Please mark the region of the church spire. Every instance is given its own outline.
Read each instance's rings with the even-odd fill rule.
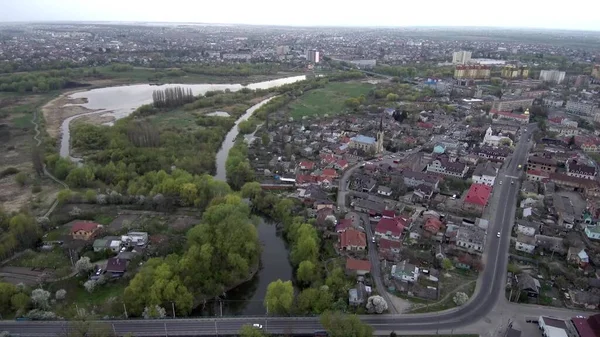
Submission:
[[[380,119],[379,132],[383,132],[383,114]]]

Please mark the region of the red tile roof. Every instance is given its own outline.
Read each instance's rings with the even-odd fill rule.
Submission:
[[[382,216],[384,217],[395,218],[396,214],[395,215],[395,211],[391,210],[385,210],[382,212]]]
[[[401,243],[400,241],[389,240],[384,238],[383,238],[379,240],[379,249],[382,250],[390,250],[395,248],[396,249],[400,249],[402,244]]]
[[[72,226],[71,231],[72,233],[80,231],[91,232],[97,229],[100,225],[96,223],[92,222],[85,222],[81,221],[79,222],[75,222]]]
[[[498,111],[494,112],[492,112],[499,115],[508,117],[513,118],[524,119],[528,119],[529,117],[529,115],[521,114],[516,114],[511,112]]]
[[[588,319],[575,317],[571,319],[579,335],[579,337],[596,337],[600,335],[600,334],[596,334],[588,322]]]
[[[400,236],[405,228],[404,223],[398,218],[391,219],[387,218],[382,218],[378,223],[376,227],[375,232],[385,235],[389,232],[394,236]]]
[[[348,161],[344,159],[341,159],[336,162],[336,163],[340,168],[344,168],[348,165]]]
[[[328,177],[332,177],[333,178],[338,176],[336,170],[332,169],[324,169],[321,175],[322,176]]]
[[[336,224],[336,231],[339,232],[347,230],[347,229],[352,228],[352,220],[350,219],[340,219],[338,222],[337,226]]]
[[[491,194],[492,187],[482,184],[473,183],[469,189],[468,193],[465,199],[465,202],[478,205],[483,206],[487,205],[488,200]]]
[[[346,265],[346,269],[349,270],[360,271],[365,270],[370,272],[371,268],[371,263],[367,260],[359,260],[351,258],[347,258]]]
[[[299,167],[304,170],[312,170],[314,167],[314,163],[310,161],[302,161],[301,163],[300,161]]]
[[[528,175],[540,176],[548,178],[549,177],[549,173],[544,171],[538,170],[528,170],[527,172],[527,176]]]
[[[366,247],[366,234],[355,229],[348,229],[342,233],[340,237],[341,247],[355,246],[360,247]]]
[[[431,217],[426,220],[426,221],[423,228],[427,231],[431,232],[432,233],[437,233],[440,229],[442,225],[442,222],[439,220],[433,217]]]

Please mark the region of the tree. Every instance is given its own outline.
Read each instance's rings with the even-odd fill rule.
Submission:
[[[16,293],[18,294],[14,294],[11,298],[11,305],[12,309],[18,313],[22,313],[28,309],[30,302],[30,297],[26,295],[28,294],[22,293]]]
[[[94,289],[95,291],[96,285],[97,285],[95,280],[88,280],[83,284],[85,289],[90,293],[93,293]]]
[[[318,256],[318,252],[319,248],[316,239],[312,235],[308,234],[302,234],[297,240],[293,247],[290,257],[290,259],[294,265],[299,265],[303,261],[316,261]]]
[[[12,284],[4,282],[0,282],[0,312],[4,313],[8,312],[11,308],[11,299],[17,291],[17,288]]]
[[[242,337],[266,337],[267,335],[261,330],[252,326],[253,325],[243,325],[239,332],[239,336]]]
[[[445,270],[449,270],[453,268],[453,264],[451,260],[447,258],[444,258],[442,261],[442,268]]]
[[[370,296],[368,299],[366,307],[369,312],[371,313],[375,313],[380,314],[388,310],[388,305],[384,298],[378,295],[374,295],[376,296]]]
[[[248,198],[252,200],[256,199],[262,192],[262,188],[259,182],[248,182],[243,185],[241,189],[241,194],[243,198]]]
[[[66,294],[67,294],[66,290],[63,289],[59,289],[61,290],[56,291],[55,295],[55,299],[58,300],[64,300],[66,298]]]
[[[318,277],[315,264],[312,262],[307,260],[301,262],[297,270],[297,280],[304,284],[310,284],[315,281]]]
[[[93,190],[89,189],[85,192],[84,196],[85,200],[90,203],[92,203],[96,202],[97,198],[97,193]]]
[[[397,337],[397,334],[393,331],[392,331],[389,336],[390,337]]]
[[[142,316],[146,319],[166,318],[166,309],[158,305],[154,305],[154,306],[145,307]]]
[[[334,301],[333,295],[327,286],[323,286],[319,288],[309,288],[305,289],[300,293],[296,299],[296,308],[299,314],[320,314],[326,311],[331,309],[334,305],[333,299]]]
[[[463,292],[458,292],[454,295],[453,300],[453,301],[457,306],[461,306],[463,305],[467,302],[469,298],[467,294]]]
[[[91,168],[85,167],[80,167],[72,169],[66,178],[66,183],[71,187],[85,187],[89,186],[94,181],[95,177],[94,173]]]
[[[65,333],[62,337],[116,337],[113,330],[110,325],[104,323],[92,321],[73,321],[66,323],[68,324],[65,328]]]
[[[395,194],[399,196],[403,195],[407,192],[407,188],[404,182],[404,180],[402,176],[394,176],[391,181],[391,185],[390,187]]]
[[[87,275],[93,268],[93,266],[91,262],[89,257],[85,256],[82,256],[75,264],[75,271],[80,275]]]
[[[332,312],[328,311],[321,315],[321,322],[327,331],[330,337],[345,337],[349,336],[360,337],[369,337],[373,336],[373,331],[372,327],[360,321],[359,316],[344,314],[337,312]]]
[[[290,313],[294,299],[294,291],[293,286],[291,281],[287,281],[285,282],[279,279],[276,281],[272,282],[268,285],[267,290],[265,297],[264,303],[265,307],[269,313],[276,314],[286,314]]]
[[[263,133],[261,137],[261,142],[264,147],[268,146],[270,142],[270,138],[268,133]]]
[[[33,290],[31,294],[31,300],[36,307],[42,309],[47,309],[49,306],[50,292],[39,288],[34,290]]]
[[[387,93],[386,100],[389,101],[397,101],[399,99],[399,95],[393,93],[389,93],[388,95]]]

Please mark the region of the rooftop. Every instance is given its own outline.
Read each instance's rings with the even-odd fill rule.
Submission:
[[[482,206],[487,205],[492,189],[492,187],[483,184],[479,184],[473,183],[470,187],[464,202]]]
[[[376,143],[376,139],[373,137],[366,136],[362,135],[358,135],[356,136],[351,138],[351,140],[356,142],[368,144],[374,144]]]

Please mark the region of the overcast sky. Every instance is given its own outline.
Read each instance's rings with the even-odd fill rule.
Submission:
[[[302,0],[295,1],[277,0],[0,0],[0,21],[141,21],[227,23],[312,26],[316,25],[339,26],[469,26],[526,27],[589,30],[600,31],[600,18],[598,14],[598,0],[570,0],[566,2],[552,2],[537,0],[505,0],[501,1],[467,0],[458,1],[442,0]]]

